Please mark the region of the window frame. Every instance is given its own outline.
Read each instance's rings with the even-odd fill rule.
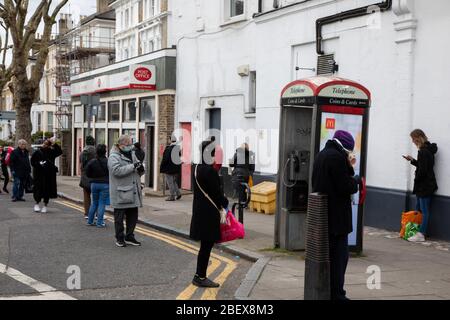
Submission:
[[[148,123],[155,123],[156,121],[156,107],[157,109],[156,102],[156,96],[145,96],[147,97],[143,97],[139,98],[139,122]],[[154,110],[153,119],[148,121],[144,119],[143,118],[143,113],[144,109],[142,105],[143,101],[145,101],[146,100],[153,100],[154,102]]]
[[[250,115],[256,113],[257,103],[257,74],[256,70],[254,70],[249,72],[249,88],[248,105],[246,108],[245,113]]]
[[[120,116],[121,108],[121,104],[120,100],[115,100],[113,101],[108,101],[108,122],[112,122],[117,123],[121,121],[121,114]],[[116,103],[118,104],[118,120],[112,120],[112,116],[113,114],[111,111],[111,107],[109,107],[113,104],[117,104]]]
[[[122,122],[127,123],[135,123],[137,120],[138,114],[137,105],[137,99],[128,99],[122,101]],[[135,115],[134,119],[127,119],[126,116],[126,108],[129,102],[130,104],[131,102],[134,103],[135,112],[134,117]]]
[[[229,24],[240,22],[248,19],[246,18],[247,12],[247,1],[245,0],[241,0],[239,1],[243,1],[243,10],[242,14],[232,16],[231,13],[231,9],[232,1],[238,1],[236,0],[223,0],[223,8],[222,6],[223,14],[223,22],[222,26],[225,26]]]

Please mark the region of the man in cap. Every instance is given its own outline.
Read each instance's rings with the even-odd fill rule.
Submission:
[[[351,134],[345,131],[339,130],[335,134],[333,139],[328,141],[325,147],[318,155],[314,163],[312,181],[313,187],[313,191],[328,195],[328,221],[330,268],[330,278],[331,300],[348,300],[344,289],[345,275],[349,257],[348,242],[348,235],[353,231],[352,222],[352,206],[351,195],[358,192],[358,185],[362,180],[355,173],[353,167],[356,161],[352,153],[354,149],[355,143],[354,139]]]

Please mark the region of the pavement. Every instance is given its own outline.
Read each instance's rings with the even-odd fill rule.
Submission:
[[[355,300],[430,300],[450,299],[450,243],[439,241],[429,241],[422,243],[411,243],[399,238],[397,233],[366,227],[364,231],[364,249],[363,253],[350,259],[346,277],[346,288],[348,297]],[[243,239],[216,246],[217,250],[234,255],[235,259],[243,259],[253,262],[253,265],[242,279],[241,284],[234,294],[234,299],[245,300],[302,300],[304,287],[304,252],[290,252],[274,248],[274,230],[275,216],[246,211],[244,222],[247,236]],[[144,200],[144,206],[140,211],[140,222],[155,229],[187,238],[190,224],[192,205],[192,194],[185,193],[180,201],[166,202],[162,197],[146,196]],[[79,179],[75,177],[58,177],[58,190],[61,196],[76,202],[81,202],[82,192],[78,185]],[[373,285],[373,279],[379,279],[379,285]]]

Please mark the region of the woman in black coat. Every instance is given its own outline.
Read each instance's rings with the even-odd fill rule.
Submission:
[[[203,141],[200,148],[202,158],[201,163],[197,165],[194,172],[195,178],[194,188],[193,211],[190,232],[190,238],[201,242],[197,263],[197,271],[192,282],[195,285],[201,287],[219,287],[219,284],[215,283],[207,278],[207,269],[211,252],[214,244],[220,240],[220,210],[228,207],[228,201],[221,191],[220,180],[217,172],[213,166],[215,151],[214,145],[209,141]]]
[[[62,155],[62,151],[58,144],[53,143],[51,139],[46,139],[41,148],[34,152],[31,158],[31,164],[33,168],[33,181],[34,179],[33,193],[34,199],[36,203],[34,209],[35,212],[46,213],[49,199],[57,198],[57,180],[56,175],[58,170],[55,164],[55,159],[61,155]],[[40,203],[43,199],[44,207],[40,209]]]
[[[417,160],[409,156],[403,156],[406,160],[410,161],[412,165],[416,167],[413,192],[416,195],[417,199],[416,211],[420,211],[423,216],[422,224],[419,232],[407,240],[413,242],[421,242],[425,241],[430,213],[431,196],[438,190],[437,182],[434,171],[434,157],[438,150],[437,144],[429,142],[427,137],[423,131],[419,129],[415,129],[410,135],[413,142],[419,150]]]

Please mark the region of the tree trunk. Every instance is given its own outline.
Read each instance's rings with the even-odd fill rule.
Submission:
[[[16,116],[16,134],[15,141],[17,146],[18,140],[23,139],[27,141],[30,146],[32,144],[31,137],[32,126],[30,113],[34,98],[34,94],[27,86],[20,83],[16,83],[14,93],[14,104],[16,108],[17,115]]]

